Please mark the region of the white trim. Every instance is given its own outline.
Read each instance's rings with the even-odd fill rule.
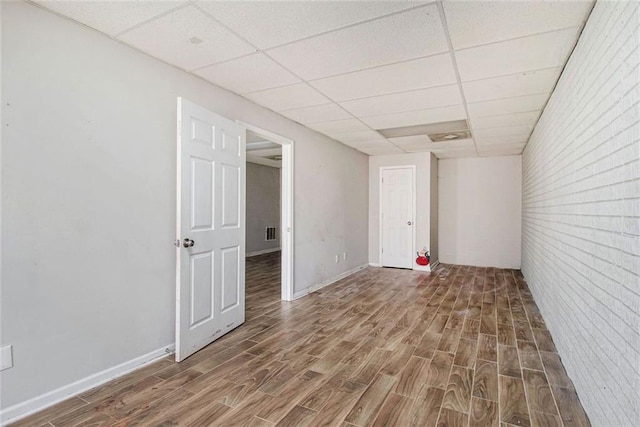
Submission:
[[[246,157],[246,161],[252,163],[261,165],[280,169],[281,167],[281,162],[279,161],[273,160],[266,158],[250,154],[247,151]]]
[[[175,352],[175,345],[171,344],[107,369],[96,373],[36,397],[9,407],[0,412],[0,422],[3,425],[19,420],[81,393],[103,384],[118,377],[125,375],[144,366],[154,362]]]
[[[426,266],[415,264],[414,263],[413,270],[415,271],[419,271],[430,272],[431,270],[431,266],[430,264],[424,265]]]
[[[274,248],[261,250],[247,253],[245,255],[246,258],[261,255],[276,252],[281,250],[281,248],[277,247],[279,248]]]
[[[266,130],[250,124],[238,121],[239,124],[243,125],[246,129],[282,146],[281,177],[281,248],[282,252],[281,263],[281,272],[282,278],[281,293],[281,299],[287,301],[291,301],[295,299],[294,294],[294,181],[294,140],[278,135]]]
[[[332,284],[355,273],[368,267],[368,264],[364,264],[357,267],[339,274],[318,284],[312,285],[305,289],[297,292],[293,296],[293,300],[298,299],[303,297],[309,294]]]
[[[412,247],[410,264],[414,265],[413,255],[416,245],[416,232],[417,228],[416,217],[416,195],[417,191],[416,186],[416,165],[398,165],[396,166],[381,166],[379,169],[379,175],[378,179],[379,183],[379,234],[378,249],[380,266],[384,266],[383,261],[382,244],[383,246],[383,220],[382,216],[383,212],[383,178],[382,174],[384,170],[401,169],[410,169],[412,172],[412,221]]]
[[[371,263],[370,261],[369,266],[377,268],[379,268],[383,266],[379,263]]]

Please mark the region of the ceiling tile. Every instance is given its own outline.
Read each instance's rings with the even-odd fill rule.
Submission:
[[[456,105],[462,104],[462,99],[459,90],[458,85],[449,85],[439,87],[412,91],[342,102],[338,103],[357,117],[362,117],[396,113],[424,109]]]
[[[569,29],[496,43],[455,52],[458,68],[462,81],[468,81],[533,70],[563,66],[578,38],[577,28]]]
[[[435,151],[447,149],[447,150],[466,149],[475,149],[473,139],[465,139],[453,141],[441,142],[433,142],[425,135],[418,135],[406,137],[390,138],[389,141],[408,152],[414,152]]]
[[[487,152],[491,152],[505,150],[513,151],[516,150],[522,150],[526,145],[526,141],[521,143],[499,144],[478,144],[478,149],[479,153]]]
[[[332,103],[333,104],[328,104],[290,110],[281,112],[281,114],[291,119],[300,123],[307,124],[353,118],[353,116],[336,104]]]
[[[359,120],[355,119],[347,119],[343,120],[339,120],[315,123],[306,125],[309,127],[320,132],[327,133],[334,133],[333,134],[350,132],[368,130],[369,128]]]
[[[491,157],[508,156],[519,155],[523,153],[523,148],[510,148],[504,147],[506,148],[499,148],[488,150],[479,150],[478,152],[480,157]]]
[[[213,21],[193,6],[189,6],[164,16],[125,33],[117,38],[146,52],[155,57],[187,70],[191,70],[225,60],[245,55],[254,51],[250,45],[233,34],[227,29]],[[192,43],[192,39],[202,41],[198,43]]]
[[[472,118],[471,121],[472,128],[475,130],[487,128],[510,126],[526,125],[533,126],[536,122],[541,112],[542,111],[535,111],[529,112],[505,115],[501,115],[479,118]]]
[[[355,143],[364,143],[385,140],[383,136],[377,132],[372,130],[366,130],[364,131],[360,131],[344,133],[338,133],[340,134],[333,133],[329,134],[332,138],[342,142]]]
[[[384,144],[368,146],[354,147],[359,151],[372,156],[380,155],[384,155],[403,154],[404,152],[403,150],[397,147],[392,144],[385,141]]]
[[[368,97],[456,83],[457,80],[449,53],[425,58],[418,59],[346,74],[313,81],[311,84],[326,95],[336,101],[340,101]]]
[[[506,98],[488,101],[484,101],[467,104],[470,117],[482,117],[498,115],[525,112],[538,110],[542,110],[546,102],[549,97],[549,93],[541,93],[543,94],[528,95],[510,98]]]
[[[436,5],[430,5],[421,8],[393,15],[269,50],[267,53],[290,70],[305,79],[310,80],[421,57],[446,52],[448,48]]]
[[[469,148],[463,147],[465,148],[454,149],[450,148],[448,149],[444,149],[432,150],[432,152],[436,157],[440,159],[457,158],[476,157],[478,156],[477,151],[473,148]]]
[[[501,144],[519,144],[526,143],[530,135],[525,133],[526,134],[506,135],[501,136],[481,137],[476,136],[474,139],[479,146],[487,146]]]
[[[263,1],[198,1],[198,5],[213,15],[217,19],[260,48],[264,49],[304,38],[402,10],[419,5],[424,2],[386,1],[367,1],[365,6],[360,2],[355,1],[333,2]]]
[[[258,53],[207,67],[196,71],[195,74],[200,76],[213,83],[240,94],[293,84],[301,81],[288,71],[279,65],[262,53]]]
[[[443,5],[452,42],[455,49],[470,47],[549,31],[579,26],[586,20],[594,1],[508,1],[463,1],[459,2],[451,1],[444,1]]]
[[[261,105],[276,111],[281,111],[304,107],[331,103],[328,99],[312,88],[305,83],[297,84],[254,92],[243,95],[247,98]]]
[[[84,24],[97,30],[113,36],[123,31],[186,3],[182,1],[164,1],[160,2],[142,1],[37,1],[37,3],[47,8]]]
[[[390,114],[362,117],[361,120],[374,129],[384,129],[434,123],[466,119],[466,113],[463,105],[455,105],[454,106],[426,109]]]
[[[480,138],[487,137],[518,136],[529,135],[533,129],[533,125],[526,125],[524,126],[517,126],[501,127],[481,129],[473,129],[474,136]]]
[[[463,88],[467,102],[485,101],[490,100],[551,92],[562,69],[561,67],[527,72],[504,76],[462,83]]]

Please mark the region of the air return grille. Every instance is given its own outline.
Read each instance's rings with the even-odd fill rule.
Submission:
[[[266,241],[272,241],[276,240],[276,227],[266,227]]]

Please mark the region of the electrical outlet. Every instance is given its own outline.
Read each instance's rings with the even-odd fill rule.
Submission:
[[[335,260],[336,263],[339,263],[340,259],[340,255],[338,255],[340,254],[336,255]]]
[[[0,351],[0,371],[13,367],[12,352],[12,348],[11,344],[1,348]]]

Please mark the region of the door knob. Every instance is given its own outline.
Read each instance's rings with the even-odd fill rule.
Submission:
[[[408,220],[407,225],[411,226],[409,225],[412,225],[412,223],[413,222],[409,221]]]
[[[185,238],[183,241],[183,247],[187,248],[192,247],[195,245],[195,241],[188,238]]]

